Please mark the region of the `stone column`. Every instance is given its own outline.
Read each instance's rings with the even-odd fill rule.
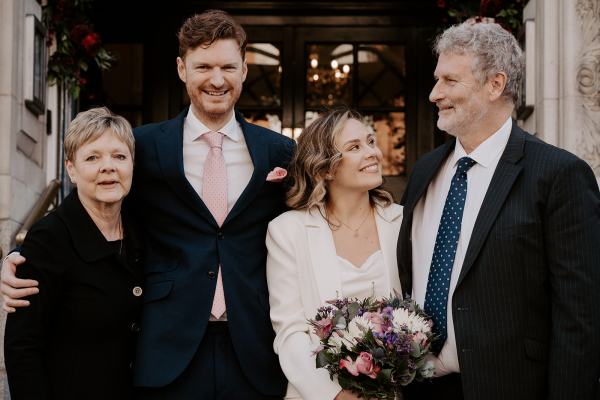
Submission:
[[[524,19],[533,19],[535,23],[535,103],[534,112],[520,124],[530,132],[535,133],[546,142],[566,149],[583,159],[592,167],[596,176],[600,180],[600,0],[530,0],[524,11]]]
[[[566,86],[565,93],[565,123],[562,128],[565,135],[565,148],[573,152],[590,164],[597,178],[600,178],[600,0],[578,0],[574,2],[565,0],[564,15],[572,22],[573,36],[577,38],[577,43],[565,43],[566,57],[568,61],[568,67],[569,80],[565,79]]]
[[[37,115],[25,106],[26,88],[30,86],[33,78],[25,73],[33,69],[33,32],[25,25],[29,14],[41,21],[41,5],[35,0],[0,0],[0,225],[0,247],[4,254],[14,246],[14,236],[46,185],[46,176],[45,169],[47,165],[45,158],[46,126],[45,113]],[[0,352],[0,398],[8,398],[4,365],[3,352]],[[5,314],[0,311],[0,345],[2,345],[5,319]]]

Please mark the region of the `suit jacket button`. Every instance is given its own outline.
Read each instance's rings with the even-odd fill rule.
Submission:
[[[141,287],[139,286],[135,286],[132,290],[133,295],[136,297],[138,297],[142,295],[143,291]]]
[[[218,231],[218,234],[217,235],[219,240],[225,239],[224,238],[224,233],[222,231]]]
[[[135,333],[139,333],[141,329],[139,325],[135,322],[133,322],[130,327],[131,331]]]
[[[214,279],[216,276],[216,275],[215,271],[210,270],[207,274],[210,279]]]

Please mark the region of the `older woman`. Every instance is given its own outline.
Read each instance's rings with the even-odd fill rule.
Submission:
[[[75,188],[56,209],[33,226],[22,245],[21,254],[28,260],[17,272],[19,277],[38,280],[40,293],[30,298],[30,306],[8,316],[5,334],[5,361],[12,399],[131,399],[131,371],[137,327],[136,322],[141,306],[142,267],[139,259],[140,249],[130,222],[121,212],[121,205],[131,186],[133,169],[134,141],[130,125],[124,118],[114,115],[105,108],[96,108],[81,113],[72,121],[64,140],[66,168]]]
[[[375,136],[361,121],[360,115],[351,110],[335,109],[321,116],[310,125],[299,138],[297,151],[290,167],[292,186],[288,194],[288,206],[294,210],[281,215],[269,224],[267,239],[268,254],[267,275],[270,296],[271,318],[276,334],[274,347],[289,384],[286,398],[325,400],[330,399],[357,399],[354,394],[341,388],[337,382],[331,380],[326,369],[315,369],[315,360],[311,353],[318,344],[318,338],[309,331],[307,320],[314,317],[318,308],[328,300],[340,297],[364,298],[389,296],[394,290],[400,293],[400,283],[397,270],[396,245],[402,218],[402,207],[392,203],[391,196],[380,188],[382,181],[381,165],[382,155],[375,142]]]

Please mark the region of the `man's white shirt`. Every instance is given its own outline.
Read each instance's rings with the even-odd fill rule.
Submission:
[[[250,181],[254,168],[245,140],[243,132],[232,111],[231,119],[218,131],[224,134],[222,149],[227,171],[227,188],[228,213]],[[211,131],[194,114],[190,108],[184,122],[183,135],[183,160],[185,176],[200,197],[202,197],[202,187],[204,166],[210,147],[207,142],[201,138],[202,135]]]
[[[508,141],[512,127],[512,121],[510,117],[500,128],[468,155],[458,139],[454,149],[429,185],[426,192],[416,205],[411,229],[412,247],[413,297],[422,308],[424,304],[430,267],[437,233],[447,195],[459,159],[467,156],[477,162],[467,173],[467,191],[460,235],[452,271],[448,299],[447,329],[448,333],[447,340],[438,357],[433,359],[437,377],[454,372],[460,372],[452,314],[452,298],[464,260],[475,222],[495,170]]]

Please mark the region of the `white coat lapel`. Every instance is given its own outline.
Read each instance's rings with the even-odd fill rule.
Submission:
[[[389,276],[389,286],[387,292],[392,295],[394,290],[401,294],[401,286],[398,273],[397,258],[397,254],[396,249],[402,216],[402,207],[396,204],[384,208],[377,206],[375,216],[381,250],[383,257]]]
[[[306,213],[305,223],[307,228],[307,239],[310,256],[311,265],[322,302],[340,297],[341,295],[341,280],[338,265],[338,259],[336,254],[334,241],[329,227],[327,223],[317,210]]]

